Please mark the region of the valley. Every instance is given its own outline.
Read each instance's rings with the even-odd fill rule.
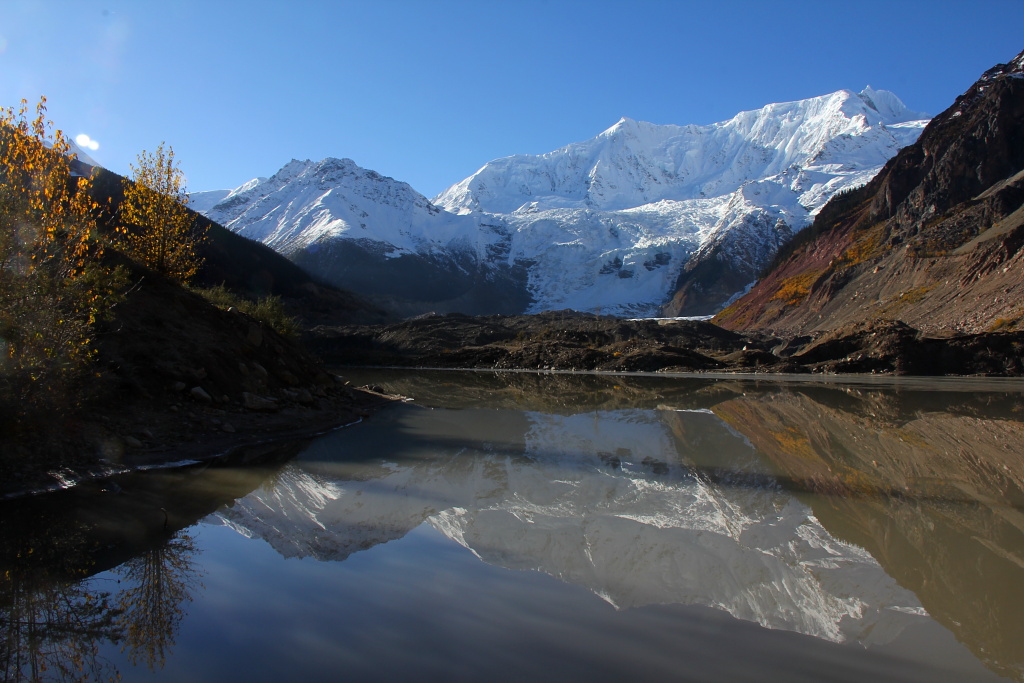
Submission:
[[[1012,0],[976,4],[684,2],[135,3],[0,3],[0,530],[0,681],[461,681],[466,682],[1024,682],[1024,133],[1024,52],[1017,53],[1024,6]]]
[[[98,459],[108,464],[157,462],[176,453],[217,454],[238,444],[352,423],[389,397],[353,388],[335,377],[348,366],[380,366],[581,372],[959,375],[1018,376],[1024,374],[1023,250],[1024,55],[990,70],[946,111],[934,118],[907,109],[894,94],[869,88],[763,107],[710,126],[653,125],[624,118],[598,136],[545,154],[499,158],[429,201],[410,186],[343,159],[289,162],[277,173],[230,190],[194,193],[191,204],[209,230],[196,287],[221,288],[226,298],[214,304],[126,261],[132,287],[99,327],[95,376],[81,405],[60,413],[65,427],[55,434],[33,430],[27,413],[20,419],[29,441],[15,451],[84,453],[79,474]],[[117,230],[125,178],[72,161],[77,174],[92,174],[101,230]],[[239,310],[230,297],[251,302],[272,300],[290,320],[292,337]],[[38,473],[9,484],[10,491],[38,486]]]

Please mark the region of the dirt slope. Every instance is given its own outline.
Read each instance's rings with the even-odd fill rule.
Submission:
[[[755,330],[780,335],[814,334],[854,325],[897,320],[932,336],[1020,329],[1024,326],[1024,158],[1024,52],[1009,64],[994,67],[926,128],[917,143],[901,151],[868,186],[835,199],[823,209],[813,226],[802,232],[749,294],[716,316],[714,322],[733,330]]]

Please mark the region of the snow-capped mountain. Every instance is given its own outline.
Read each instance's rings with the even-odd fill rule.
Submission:
[[[257,178],[227,193],[204,212],[209,218],[285,253],[293,253],[329,238],[342,238],[356,241],[368,239],[390,245],[389,255],[427,251],[475,241],[478,226],[473,221],[443,212],[405,183],[393,180],[358,166],[351,160],[330,158],[317,162],[292,160],[270,178]],[[208,193],[199,193],[199,202],[205,202]]]
[[[796,102],[774,104],[707,126],[658,125],[623,119],[596,137],[543,155],[519,155],[493,161],[430,201],[403,183],[360,168],[349,160],[293,161],[269,178],[253,180],[234,190],[195,194],[192,206],[237,232],[266,243],[335,284],[364,292],[413,300],[423,309],[481,312],[517,312],[568,308],[634,315],[711,313],[755,278],[787,237],[807,225],[833,193],[867,182],[897,150],[916,140],[928,116],[908,110],[894,94],[867,88],[859,93],[844,91]]]
[[[505,261],[496,244],[507,237],[504,225],[479,212],[465,215],[443,211],[407,184],[357,166],[352,160],[329,158],[317,162],[292,160],[271,177],[252,180],[233,190],[193,193],[190,200],[191,207],[239,234],[271,246],[328,282],[365,294],[383,297],[399,309],[405,301],[408,312],[432,309],[480,311],[519,312],[527,305],[524,275],[516,275],[516,264]],[[508,298],[507,306],[495,303]]]
[[[74,139],[69,139],[67,140],[69,147],[67,154],[68,156],[72,156],[77,160],[92,167],[101,167],[94,158],[84,151],[82,147],[78,145]]]
[[[730,195],[751,181],[771,179],[773,184],[798,192],[799,203],[806,207],[818,206],[848,176],[861,183],[899,148],[915,140],[926,115],[910,112],[894,94],[869,88],[856,95],[848,90],[806,100],[768,105],[759,110],[743,112],[728,121],[705,126],[656,125],[624,118],[596,137],[540,156],[520,155],[492,161],[471,176],[441,193],[434,202],[453,212],[476,210],[503,214],[532,209],[591,209],[623,211],[665,200],[672,202]]]

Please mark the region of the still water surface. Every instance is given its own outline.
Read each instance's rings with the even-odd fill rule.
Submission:
[[[865,681],[1024,681],[1024,390],[1020,382],[899,380],[843,383],[402,371],[354,377],[415,398],[359,424],[284,451],[269,462],[244,468],[200,467],[119,477],[115,482],[1,506],[0,670],[8,680],[245,681]]]

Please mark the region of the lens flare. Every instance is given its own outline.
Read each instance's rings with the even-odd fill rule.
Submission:
[[[98,150],[100,146],[98,142],[86,134],[79,134],[75,139],[76,143],[82,148],[94,151]]]

